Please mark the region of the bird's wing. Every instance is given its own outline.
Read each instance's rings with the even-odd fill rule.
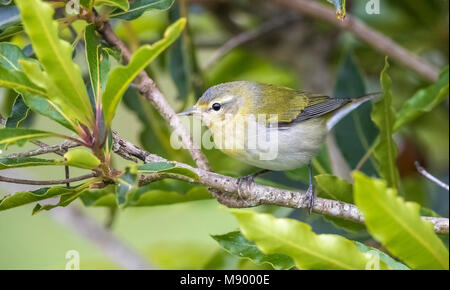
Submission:
[[[324,115],[337,109],[352,101],[348,99],[337,99],[321,94],[316,94],[280,87],[269,85],[264,85],[265,87],[261,89],[258,95],[262,98],[256,101],[253,105],[260,114],[267,114],[267,124],[277,121],[279,127],[286,126],[294,122],[301,122],[306,120]]]

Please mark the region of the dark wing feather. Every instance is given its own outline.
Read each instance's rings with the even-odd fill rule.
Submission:
[[[329,98],[327,99],[322,99],[322,102],[318,102],[314,104],[306,106],[298,115],[292,122],[282,122],[278,124],[280,128],[281,127],[286,126],[292,123],[296,123],[304,121],[321,116],[336,110],[347,104],[351,102],[351,99],[341,99]]]

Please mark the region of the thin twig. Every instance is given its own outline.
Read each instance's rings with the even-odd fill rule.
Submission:
[[[293,23],[295,21],[299,19],[290,15],[283,15],[268,21],[256,29],[251,31],[246,31],[239,34],[235,36],[230,39],[216,51],[210,59],[206,63],[202,69],[205,71],[209,69],[233,49],[244,44],[265,36],[270,32],[281,28]]]
[[[325,6],[314,0],[273,0],[273,1],[284,5],[290,8],[298,11],[306,15],[324,20],[336,26],[341,29],[352,32],[353,34],[366,42],[381,53],[394,59],[413,70],[429,81],[433,82],[437,80],[439,74],[439,70],[431,64],[422,59],[413,53],[407,50],[389,38],[368,26],[356,17],[349,15],[342,21],[338,20],[333,9]]]
[[[75,182],[91,178],[97,176],[96,172],[84,175],[80,176],[61,180],[55,180],[39,181],[35,180],[19,179],[1,176],[0,177],[0,182],[4,182],[20,184],[35,185],[51,185],[64,184],[68,183]]]
[[[449,191],[449,185],[441,181],[432,175],[423,168],[418,161],[414,161],[416,162],[414,163],[418,172],[428,179],[436,184],[441,187]]]
[[[268,205],[275,205],[294,208],[306,208],[308,205],[308,197],[302,192],[286,190],[273,187],[260,185],[253,182],[245,183],[239,182],[239,179],[214,173],[209,171],[191,167],[186,164],[174,161],[169,161],[157,155],[152,154],[121,138],[115,132],[113,135],[114,141],[113,150],[118,154],[126,157],[133,156],[145,162],[169,162],[178,167],[186,168],[196,173],[199,177],[199,181],[191,181],[215,190],[217,200],[228,207],[240,208],[251,207],[265,204]],[[316,213],[339,218],[363,224],[364,220],[358,209],[355,205],[339,201],[320,198],[316,198],[313,210]],[[434,225],[435,232],[445,234],[449,234],[449,222],[448,218],[444,218],[424,217],[424,219],[431,221]],[[171,178],[186,180],[186,178],[179,175],[156,174],[151,175],[147,181],[152,182],[160,179]],[[146,182],[141,180],[141,186]]]
[[[61,156],[62,156],[66,153],[67,149],[80,146],[79,144],[71,141],[66,141],[59,145],[48,145],[40,141],[34,141],[32,142],[36,145],[41,147],[40,148],[31,150],[30,151],[10,154],[4,157],[8,158],[30,157],[49,153],[55,153]]]

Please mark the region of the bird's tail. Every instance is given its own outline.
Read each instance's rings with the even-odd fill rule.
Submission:
[[[334,113],[332,117],[328,119],[327,124],[327,129],[330,130],[342,119],[362,104],[370,100],[372,100],[381,95],[381,92],[374,92],[376,93],[372,93],[366,94],[360,97],[356,98],[349,99],[349,102],[345,105],[340,108]]]

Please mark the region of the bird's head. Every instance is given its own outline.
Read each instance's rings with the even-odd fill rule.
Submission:
[[[201,118],[204,123],[208,126],[221,123],[230,118],[235,116],[241,112],[248,112],[249,107],[253,103],[253,99],[258,89],[255,83],[243,81],[237,81],[235,82],[230,82],[217,85],[208,89],[197,102],[194,106],[178,114],[179,115],[193,115]]]

